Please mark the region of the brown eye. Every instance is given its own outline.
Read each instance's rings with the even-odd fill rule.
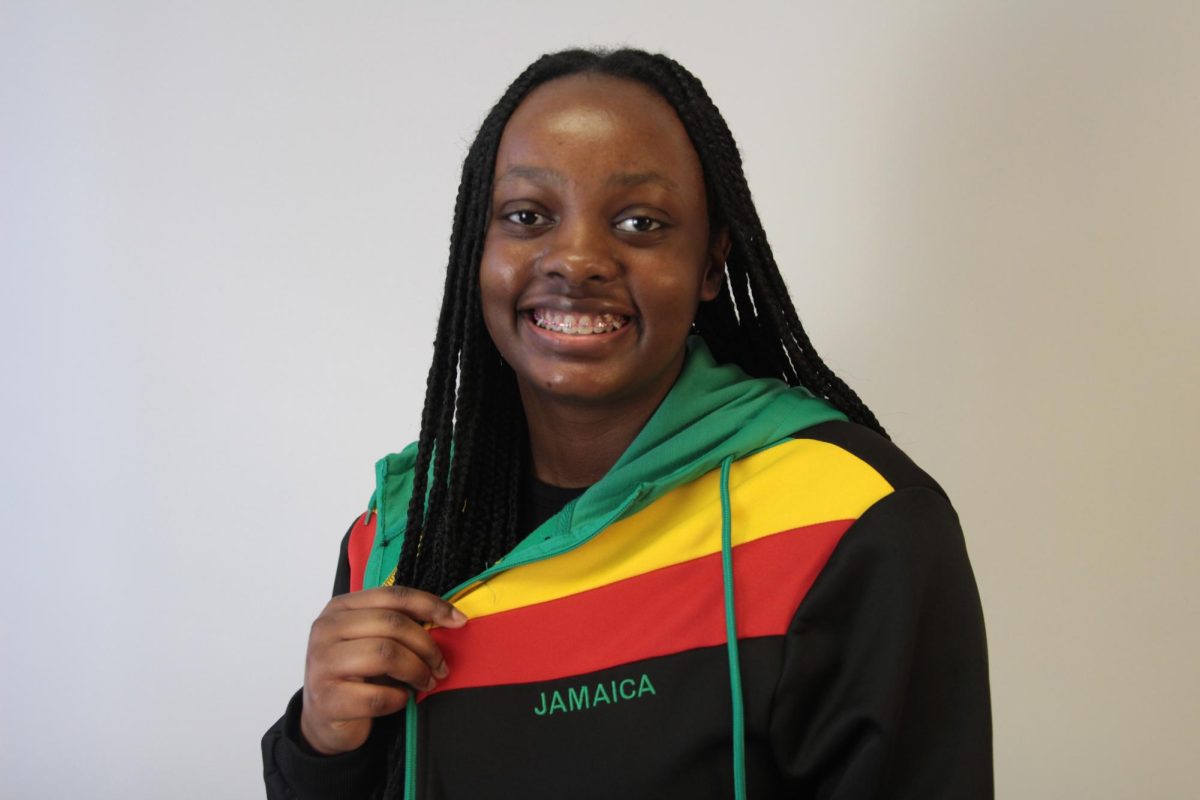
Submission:
[[[618,221],[616,227],[620,230],[625,232],[644,233],[655,231],[663,227],[663,223],[650,217],[644,216],[632,216]]]
[[[511,212],[505,216],[505,219],[520,226],[527,227],[546,225],[551,222],[548,217],[528,209]]]

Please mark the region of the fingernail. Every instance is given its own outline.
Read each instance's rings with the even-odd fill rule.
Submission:
[[[464,614],[456,608],[452,607],[451,614],[451,618],[460,625],[466,623],[468,619],[465,614]]]
[[[449,674],[449,670],[445,660],[434,670],[434,674],[437,679],[445,679]]]

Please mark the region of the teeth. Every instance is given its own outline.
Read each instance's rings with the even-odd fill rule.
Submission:
[[[614,332],[628,323],[628,317],[606,313],[602,314],[574,314],[542,309],[535,309],[532,314],[533,321],[538,327],[560,333],[571,335],[588,335]]]

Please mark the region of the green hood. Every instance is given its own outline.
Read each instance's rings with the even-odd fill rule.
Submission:
[[[843,414],[802,388],[790,387],[776,379],[751,378],[734,365],[717,365],[703,339],[695,335],[688,339],[688,355],[679,378],[654,414],[618,461],[598,482],[531,533],[498,563],[466,583],[513,566],[556,555],[581,544],[612,523],[643,508],[667,492],[719,467],[727,457],[737,460],[788,438],[793,433],[826,421],[847,419]],[[398,559],[412,487],[412,469],[417,451],[414,443],[400,453],[387,456],[376,464],[377,486],[370,505],[378,514],[376,542],[365,570],[364,587],[378,586],[386,579]]]

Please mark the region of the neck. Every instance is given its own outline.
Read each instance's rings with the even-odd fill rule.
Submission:
[[[642,395],[626,403],[574,404],[550,400],[521,384],[520,388],[530,439],[530,451],[534,473],[539,480],[554,486],[574,488],[585,487],[597,482],[616,462],[640,432],[671,388],[678,373],[677,368],[658,392]]]

